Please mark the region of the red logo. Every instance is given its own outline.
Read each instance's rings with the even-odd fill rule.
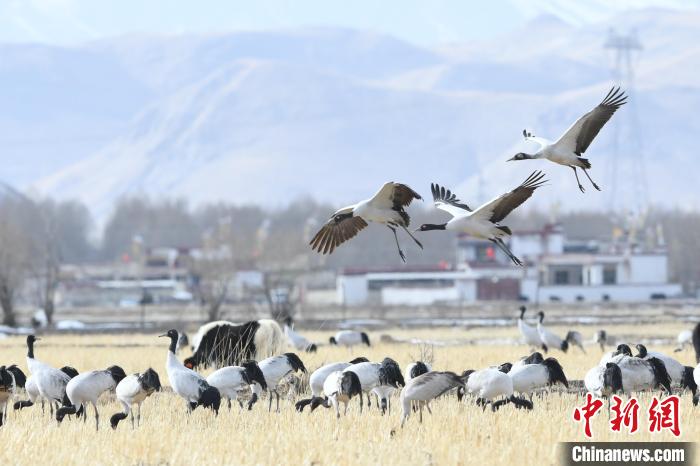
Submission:
[[[577,408],[574,410],[573,417],[575,421],[581,422],[583,418],[584,426],[584,432],[587,437],[591,438],[592,434],[590,426],[590,419],[600,410],[603,405],[603,401],[594,398],[589,392],[586,397],[586,404],[581,408]]]
[[[611,430],[615,432],[620,432],[623,425],[629,429],[629,433],[635,433],[638,429],[638,417],[639,405],[636,399],[632,398],[623,406],[622,399],[615,395],[612,398],[613,403],[611,409],[614,417],[610,421]]]
[[[676,437],[680,436],[679,411],[679,396],[672,395],[660,401],[655,396],[648,411],[650,425],[649,432],[659,432],[665,429],[669,430]]]
[[[672,395],[662,399],[653,397],[647,412],[649,421],[648,430],[653,433],[668,429],[675,437],[680,437],[680,400],[678,396]],[[610,409],[611,413],[610,427],[613,432],[621,432],[624,426],[631,435],[639,430],[639,415],[640,405],[636,398],[632,397],[625,404],[619,396],[612,396]],[[603,405],[603,401],[594,397],[588,392],[584,406],[575,408],[573,415],[575,421],[584,423],[584,433],[586,437],[591,438],[592,434],[590,423],[590,419],[598,413]]]

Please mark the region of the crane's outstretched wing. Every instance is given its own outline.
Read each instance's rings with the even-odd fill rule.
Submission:
[[[627,96],[618,87],[611,89],[601,103],[592,110],[581,117],[567,130],[555,144],[561,144],[565,148],[574,152],[579,156],[584,153],[602,128],[610,119],[617,109],[626,103]]]
[[[493,223],[497,223],[501,221],[511,212],[532,196],[533,192],[547,181],[543,179],[545,175],[540,171],[535,171],[519,186],[513,190],[500,196],[476,209],[474,215],[482,218],[487,219]]]
[[[311,248],[322,254],[329,254],[333,252],[336,247],[354,237],[360,231],[368,225],[366,221],[360,217],[338,215],[334,215],[317,233],[310,242]]]
[[[435,207],[442,210],[453,216],[458,216],[463,215],[467,212],[471,212],[473,210],[466,204],[462,203],[456,196],[456,195],[449,190],[434,183],[431,183],[431,190]]]
[[[404,207],[408,206],[414,199],[422,200],[422,197],[410,187],[404,184],[393,182],[386,182],[383,186],[369,201],[372,204],[378,207],[389,208],[399,211]]]

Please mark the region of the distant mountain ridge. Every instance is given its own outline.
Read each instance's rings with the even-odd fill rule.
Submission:
[[[376,33],[338,29],[322,29],[168,37],[123,37],[91,43],[75,49],[22,45],[0,45],[0,107],[0,140],[5,148],[0,177],[36,193],[85,201],[98,219],[106,216],[119,196],[142,193],[154,196],[184,197],[194,203],[221,200],[279,205],[306,194],[341,204],[371,195],[382,182],[392,179],[407,182],[424,194],[433,180],[455,188],[463,198],[485,200],[515,186],[534,169],[544,168],[553,183],[533,200],[546,208],[555,201],[565,208],[605,208],[614,126],[606,127],[587,153],[593,165],[592,175],[605,191],[578,194],[570,170],[540,162],[504,163],[513,153],[525,149],[520,134],[524,127],[553,140],[580,115],[598,103],[610,86],[609,56],[602,46],[611,25],[624,30],[636,26],[645,49],[638,62],[636,105],[649,184],[649,194],[654,203],[675,206],[691,206],[700,193],[691,170],[679,170],[693,160],[700,121],[694,116],[700,102],[700,84],[694,76],[700,63],[700,45],[690,40],[700,25],[700,14],[655,10],[638,10],[607,23],[575,28],[553,17],[539,17],[522,29],[494,41],[444,46],[429,51]],[[626,107],[612,121],[627,124]]]

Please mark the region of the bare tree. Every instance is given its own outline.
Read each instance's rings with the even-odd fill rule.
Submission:
[[[0,213],[0,306],[3,312],[3,324],[10,326],[16,326],[15,301],[21,290],[26,276],[26,263],[28,243],[17,223],[12,220],[11,213],[12,209],[8,209],[2,206]]]
[[[208,321],[218,320],[221,316],[224,303],[229,299],[236,276],[237,266],[234,254],[235,236],[232,229],[232,221],[230,217],[220,218],[216,227],[203,235],[202,248],[194,258],[193,270],[195,281],[195,290],[201,303],[206,309]]]

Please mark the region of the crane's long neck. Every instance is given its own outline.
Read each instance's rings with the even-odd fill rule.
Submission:
[[[177,342],[177,338],[175,337],[171,337],[171,341],[169,347],[169,352],[173,354],[174,355],[176,354]]]
[[[447,223],[443,223],[445,224],[425,224],[422,229],[422,230],[426,231],[435,230],[446,230]]]
[[[34,359],[34,342],[30,340],[30,341],[27,342],[27,357],[31,359]]]

